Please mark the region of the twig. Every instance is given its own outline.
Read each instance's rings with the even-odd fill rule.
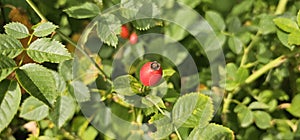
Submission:
[[[47,20],[45,17],[40,11],[34,3],[30,0],[26,0],[26,1],[31,7],[40,18],[41,18],[42,22],[48,21]]]

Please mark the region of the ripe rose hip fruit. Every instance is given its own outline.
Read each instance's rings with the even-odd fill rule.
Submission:
[[[138,37],[136,33],[134,31],[130,36],[129,41],[132,45],[136,44],[138,40]]]
[[[124,39],[130,38],[129,37],[130,33],[129,35],[129,30],[127,26],[126,25],[122,25],[121,28],[120,36]]]
[[[148,62],[143,65],[140,70],[140,81],[141,81],[143,85],[148,86],[153,86],[157,84],[160,80],[162,77],[162,69],[159,63],[155,61],[153,62]]]

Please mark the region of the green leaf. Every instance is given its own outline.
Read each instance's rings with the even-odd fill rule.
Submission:
[[[280,41],[283,45],[291,50],[293,50],[295,46],[294,45],[290,45],[288,42],[289,38],[289,34],[286,33],[280,30],[277,30],[276,34],[277,32],[277,36]]]
[[[1,54],[10,58],[13,58],[17,56],[23,51],[23,47],[20,41],[16,39],[11,36],[2,34],[0,34],[0,54]]]
[[[300,45],[300,30],[296,30],[294,31],[290,34],[288,36],[288,44],[293,45]]]
[[[259,31],[263,34],[265,35],[270,33],[274,33],[276,31],[276,27],[273,21],[274,17],[275,16],[264,14],[261,17],[260,15],[259,27]]]
[[[226,140],[234,140],[234,136],[233,131],[226,127],[216,124],[211,123],[205,126],[202,126],[200,125],[193,129],[187,139],[188,140],[221,140],[219,139]]]
[[[106,14],[108,15],[103,16],[98,20],[97,25],[97,33],[100,39],[105,43],[112,46],[116,47],[116,46],[118,43],[118,39],[117,34],[119,34],[121,29],[121,22],[116,16],[111,14]]]
[[[154,125],[156,126],[156,131],[157,132],[153,133],[153,137],[157,139],[162,139],[166,137],[170,134],[172,133],[173,129],[173,124],[171,122],[170,118],[166,116],[163,117],[159,119],[154,121]]]
[[[59,93],[57,90],[56,84],[56,80],[54,76],[52,71],[40,65],[36,64],[27,64],[20,67],[21,68],[16,71],[16,77],[18,81],[27,92],[38,99],[46,104],[50,107],[51,107]]]
[[[292,100],[291,104],[289,108],[287,108],[287,111],[293,115],[293,116],[300,117],[300,108],[299,104],[300,100],[300,94],[297,94]]]
[[[205,18],[215,31],[224,31],[226,27],[225,23],[222,17],[219,13],[212,11],[207,11],[205,15]]]
[[[253,102],[247,107],[250,109],[267,109],[270,107],[266,104],[261,102]]]
[[[251,7],[252,7],[254,2],[252,1],[254,0],[246,0],[239,3],[239,4],[234,6],[231,12],[231,14],[235,15],[239,15],[246,12],[250,11]]]
[[[89,126],[83,133],[81,137],[82,137],[83,140],[91,140],[95,139],[98,133],[98,132],[93,126]]]
[[[243,47],[243,43],[238,37],[232,36],[234,37],[229,37],[228,42],[229,48],[236,54],[240,54]]]
[[[172,121],[176,126],[185,127],[195,127],[199,125],[203,126],[208,124],[211,119],[212,119],[213,115],[213,107],[211,99],[207,96],[203,94],[199,93],[192,93],[184,95],[177,100],[172,111]]]
[[[282,30],[289,33],[294,31],[295,30],[299,29],[299,28],[296,22],[291,19],[287,18],[279,17],[280,18],[276,18],[273,20],[276,25]]]
[[[50,111],[50,117],[51,119],[58,128],[62,127],[66,122],[69,119],[73,116],[75,112],[75,108],[76,106],[75,102],[71,96],[65,95],[59,96],[55,104],[54,111],[53,109],[51,113]]]
[[[30,33],[29,32],[26,26],[18,22],[14,22],[7,24],[4,26],[6,34],[7,34],[17,39],[20,39],[28,37]]]
[[[163,69],[163,77],[169,77],[173,76],[176,72],[175,70],[171,68],[166,68],[168,69]]]
[[[74,96],[76,98],[77,102],[84,102],[90,100],[90,92],[88,87],[83,83],[79,81],[73,81],[68,85],[68,89],[72,96]]]
[[[253,111],[254,119],[254,121],[259,128],[262,129],[266,129],[270,127],[271,127],[271,119],[272,119],[270,115],[266,112],[262,111]]]
[[[135,95],[135,94],[140,92],[140,90],[142,87],[142,86],[138,80],[134,77],[130,75],[122,75],[124,76],[120,76],[113,80],[113,83],[115,91],[119,94],[129,96]]]
[[[90,2],[86,2],[83,4],[79,5],[70,7],[62,11],[66,12],[70,17],[71,17],[79,19],[90,18],[95,17],[100,14],[100,10],[98,6],[95,4]]]
[[[14,60],[6,56],[4,56],[0,54],[0,81],[2,81],[4,79],[10,74],[17,68],[17,66]]]
[[[153,95],[148,95],[143,98],[142,99],[142,103],[148,107],[153,107],[151,106],[157,105],[161,108],[166,108],[163,101],[160,97]]]
[[[176,1],[181,2],[186,5],[192,8],[194,8],[201,3],[201,0],[178,0]]]
[[[27,54],[35,61],[41,63],[46,62],[59,63],[72,58],[70,54],[64,46],[60,43],[58,41],[52,40],[49,38],[40,38],[42,39],[37,39],[37,40],[30,44],[29,48],[27,50]]]
[[[297,21],[299,28],[300,26],[300,9],[297,14]]]
[[[247,127],[251,124],[253,123],[253,114],[250,109],[245,106],[246,105],[240,104],[236,106],[234,110],[235,113],[236,111],[239,120],[242,127]]]
[[[61,62],[63,63],[59,63],[58,69],[59,73],[64,79],[66,81],[71,81],[73,78],[73,72],[72,74],[73,70],[73,66],[72,64],[73,60],[67,60],[65,61]]]
[[[134,17],[135,21],[132,22],[133,25],[136,29],[141,30],[147,30],[152,27],[156,26],[157,22],[158,23],[160,22],[156,19],[152,18],[149,17],[154,17],[159,13],[156,13],[160,11],[157,6],[153,3],[149,2],[147,2],[138,7],[136,17]],[[129,7],[129,8],[133,10],[132,7]],[[161,22],[160,24],[162,24]]]
[[[151,28],[152,27],[156,26],[156,20],[152,19],[139,19],[134,21],[133,20],[132,24],[136,29],[141,30],[147,30]]]
[[[22,104],[20,112],[20,117],[25,119],[28,120],[39,121],[47,117],[49,113],[49,109],[47,105],[32,96],[31,96],[27,98]]]
[[[40,23],[34,26],[33,31],[34,29],[33,35],[37,36],[38,37],[44,37],[51,34],[51,33],[55,31],[56,27],[57,28],[59,27],[50,22],[42,22],[44,23]]]
[[[1,97],[0,98],[0,119],[0,132],[5,128],[7,127],[14,117],[18,110],[20,104],[21,98],[21,91],[19,86],[16,81],[15,81],[4,80],[0,82],[0,96],[3,96]]]
[[[235,89],[240,84],[244,83],[244,81],[248,78],[249,74],[248,70],[247,69],[242,67],[238,68],[237,67],[234,63],[228,63],[226,66],[226,72],[227,76],[226,79],[227,77],[226,84],[226,90],[229,90],[230,91]]]
[[[185,36],[189,35],[188,34],[183,28],[178,25],[174,24],[170,24],[166,26],[165,27],[165,33],[166,35],[171,37],[173,39],[177,41],[182,40]]]

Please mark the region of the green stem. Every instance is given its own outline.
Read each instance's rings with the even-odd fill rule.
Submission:
[[[284,13],[288,0],[280,0],[277,6],[275,13],[275,15],[279,15],[283,13]]]
[[[73,46],[78,50],[84,55],[89,58],[90,58],[90,60],[94,65],[101,73],[105,78],[108,82],[112,83],[112,82],[109,78],[109,77],[100,67],[96,62],[95,60],[89,57],[87,53],[72,40],[67,36],[63,33],[61,31],[57,30],[56,32],[65,40]]]
[[[37,12],[37,14],[41,19],[43,21],[47,21],[47,19],[45,17],[40,11],[34,3],[30,0],[26,0],[26,1],[35,12],[36,14]]]
[[[136,121],[138,124],[142,124],[143,119],[142,110],[141,109],[137,109],[137,112]]]
[[[175,132],[177,135],[179,140],[182,140],[181,136],[177,128],[174,126]]]
[[[273,68],[277,67],[278,66],[287,60],[285,55],[283,55],[279,57],[270,62],[266,65],[261,68],[248,77],[245,81],[246,84],[252,83],[254,81],[262,75]]]
[[[241,64],[240,62],[240,67],[243,67],[246,63],[248,60],[248,55],[251,50],[254,46],[254,45],[258,40],[261,33],[262,32],[258,31],[247,47],[245,47],[243,56],[242,57]]]
[[[161,113],[165,116],[167,116],[163,110],[153,101],[149,98],[146,97],[146,99],[152,103],[159,111]]]
[[[229,92],[231,93],[228,93],[227,97],[224,99],[224,103],[222,111],[223,114],[225,114],[229,112],[229,106],[233,96],[233,92]]]

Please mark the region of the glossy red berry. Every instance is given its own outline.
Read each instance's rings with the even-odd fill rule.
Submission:
[[[140,70],[140,80],[143,85],[148,86],[153,86],[157,84],[160,80],[162,77],[162,69],[159,63],[155,61],[153,62],[148,62],[143,65]]]
[[[130,38],[129,37],[130,33],[129,35],[129,30],[127,26],[126,25],[122,25],[121,28],[120,36],[124,39]]]
[[[132,45],[136,44],[138,40],[138,37],[136,33],[134,31],[130,36],[129,41]]]

